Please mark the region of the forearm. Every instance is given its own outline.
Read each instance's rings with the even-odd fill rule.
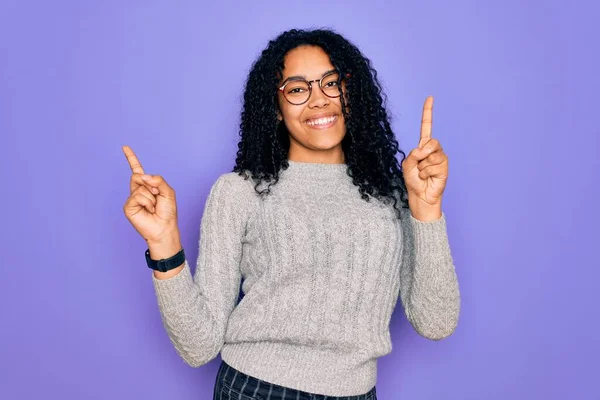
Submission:
[[[171,342],[185,362],[195,367],[205,364],[216,356],[222,345],[220,338],[216,334],[220,330],[198,286],[194,283],[189,267],[185,272],[186,262],[166,272],[153,271],[155,288],[162,320]],[[157,260],[172,257],[182,248],[178,229],[168,234],[159,242],[147,242],[151,258]]]
[[[440,340],[450,335],[457,327],[460,308],[460,298],[458,284],[452,263],[447,261],[432,261],[428,258],[416,262],[413,272],[414,276],[413,285],[408,303],[413,326],[423,336],[435,340]]]
[[[170,279],[153,279],[157,299],[163,325],[167,332],[170,340],[183,360],[190,366],[197,367],[205,364],[216,357],[222,346],[226,322],[225,312],[219,312],[222,305],[214,302],[214,296],[209,291],[201,289],[194,281],[187,260],[181,272]],[[212,303],[209,297],[213,297]]]
[[[403,263],[403,277],[402,282],[403,300],[407,316],[409,320],[419,334],[430,339],[438,340],[448,336],[453,332],[457,325],[460,308],[460,296],[457,278],[449,246],[445,224],[445,218],[428,222],[424,222],[414,219],[405,222],[410,224],[405,230],[407,234],[405,245],[406,257]]]

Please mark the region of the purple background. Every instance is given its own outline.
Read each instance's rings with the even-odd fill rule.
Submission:
[[[427,95],[435,95],[433,135],[440,140],[450,159],[450,175],[444,205],[462,296],[461,318],[455,334],[437,343],[416,335],[398,306],[392,318],[393,353],[380,359],[377,387],[380,399],[598,399],[599,347],[598,272],[599,129],[591,114],[598,111],[599,55],[596,5],[553,1],[503,1],[403,2],[394,6],[382,1],[222,3],[178,2],[35,2],[3,0],[0,5],[1,252],[0,398],[6,399],[210,399],[220,357],[195,370],[179,359],[162,326],[148,268],[144,259],[145,244],[123,214],[122,207],[128,196],[130,171],[120,146],[131,145],[148,173],[163,175],[177,191],[180,228],[188,259],[196,263],[200,219],[209,188],[220,174],[231,170],[235,156],[242,86],[250,65],[271,38],[289,27],[333,27],[356,43],[373,62],[385,86],[398,140],[407,153],[417,144],[422,103]]]

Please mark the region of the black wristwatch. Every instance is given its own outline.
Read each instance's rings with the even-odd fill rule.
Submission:
[[[182,248],[178,253],[173,256],[169,258],[158,260],[154,260],[150,258],[149,248],[145,252],[145,257],[149,268],[162,272],[166,272],[179,266],[185,262],[185,258],[184,249]]]

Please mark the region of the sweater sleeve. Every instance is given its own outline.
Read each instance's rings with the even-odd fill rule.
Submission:
[[[450,335],[455,329],[458,323],[460,308],[460,295],[457,277],[450,250],[446,229],[446,220],[444,212],[439,220],[425,222],[415,219],[408,210],[403,210],[402,220],[403,240],[403,252],[401,269],[400,296],[407,318],[417,333],[426,338],[433,340],[440,340]]]
[[[198,367],[207,363],[216,357],[223,345],[228,318],[237,303],[241,278],[239,267],[242,253],[242,239],[245,232],[245,216],[248,205],[243,202],[243,193],[230,182],[226,174],[220,176],[211,189],[206,202],[200,228],[199,251],[196,268],[193,278],[187,259],[183,268],[177,275],[165,280],[159,280],[152,275],[153,283],[163,324],[176,351],[189,366]]]

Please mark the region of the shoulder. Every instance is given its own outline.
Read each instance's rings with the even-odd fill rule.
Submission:
[[[220,183],[230,187],[230,190],[239,191],[244,192],[254,188],[254,182],[249,175],[242,174],[242,176],[236,172],[229,172],[220,175],[215,183],[215,184]]]
[[[256,199],[258,199],[258,194],[254,188],[255,184],[249,175],[239,174],[235,172],[229,172],[220,175],[211,188],[211,196],[226,197],[230,198],[232,200],[230,201],[247,203]]]
[[[259,208],[259,199],[254,190],[251,178],[245,181],[244,177],[232,172],[223,174],[218,177],[210,189],[205,205],[205,211],[203,219],[208,218],[209,220],[220,221],[219,223],[226,223],[226,221],[236,221],[243,225],[246,224],[250,217],[256,213]]]

